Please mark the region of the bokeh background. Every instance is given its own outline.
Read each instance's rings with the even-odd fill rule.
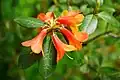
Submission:
[[[100,0],[103,1],[103,2],[99,9],[100,10],[96,10],[96,4],[97,6],[96,0],[0,0],[0,80],[42,80],[42,77],[39,75],[38,66],[37,64],[33,64],[33,65],[26,69],[23,69],[19,68],[18,63],[18,59],[20,54],[27,54],[31,53],[29,48],[22,47],[21,42],[30,39],[34,36],[36,35],[37,31],[36,29],[29,29],[22,27],[14,22],[14,18],[22,16],[31,17],[35,17],[41,12],[53,11],[56,15],[57,16],[59,16],[62,11],[69,8],[69,7],[73,10],[79,10],[86,16],[90,14],[95,14],[100,12],[101,11],[105,11],[107,12],[117,20],[120,22],[120,0]],[[85,45],[81,51],[71,52],[67,53],[74,59],[69,58],[65,55],[63,59],[58,63],[54,72],[48,79],[49,80],[120,80],[120,26],[116,27],[113,22],[113,25],[109,23],[109,19],[108,22],[107,22],[99,18],[97,26],[97,28],[95,32],[89,36],[89,39],[107,31],[111,30],[114,31],[110,34],[105,34],[100,36],[96,39],[91,40],[87,45]],[[27,63],[28,62],[23,60],[23,61]]]

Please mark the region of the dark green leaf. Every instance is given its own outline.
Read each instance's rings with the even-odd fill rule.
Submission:
[[[104,20],[110,24],[116,27],[119,27],[120,25],[120,23],[115,19],[116,18],[112,16],[108,13],[104,11],[97,14],[97,15]]]
[[[90,6],[95,7],[96,5],[96,0],[85,0]]]
[[[67,43],[67,42],[64,36],[60,33],[57,33],[56,31],[56,33],[59,38],[59,40],[60,38],[62,42]]]
[[[45,78],[43,79],[47,79],[50,75],[51,76],[54,71],[54,70],[56,66],[56,51],[52,42],[51,43],[52,39],[51,41],[51,35],[50,37],[49,35],[45,38],[43,47],[44,55],[41,61],[40,62],[39,70],[41,75]]]
[[[41,58],[41,55],[39,54],[21,54],[19,57],[18,62],[18,66],[21,68],[25,69],[29,67],[34,64],[37,60]]]
[[[43,26],[45,24],[43,22],[38,19],[30,17],[19,17],[13,20],[22,26],[29,28],[38,28]]]
[[[117,69],[110,67],[101,67],[100,70],[100,72],[107,74],[111,74],[117,72]]]
[[[87,15],[84,20],[81,26],[82,26],[84,31],[85,31],[89,34],[91,34],[96,30],[98,21],[96,17],[97,16],[95,16],[91,14],[92,15]]]

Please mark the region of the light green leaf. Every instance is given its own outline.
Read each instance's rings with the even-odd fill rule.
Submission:
[[[36,28],[41,27],[45,24],[43,22],[38,19],[30,17],[19,17],[15,19],[14,20],[14,21],[21,25],[21,26],[29,28]]]
[[[98,5],[101,6],[103,5],[104,0],[96,0]]]
[[[104,11],[102,12],[101,12],[97,14],[99,18],[100,17],[101,18],[113,26],[118,27],[120,26],[120,23],[115,19],[116,18],[112,16],[108,13]]]
[[[54,70],[56,66],[56,51],[52,42],[51,38],[52,37],[48,35],[45,39],[44,42],[43,47],[44,55],[42,59],[42,61],[41,59],[39,66],[40,64],[39,69],[40,73],[43,78],[46,79],[51,76],[54,71]]]
[[[88,32],[86,33],[91,34],[96,30],[98,21],[96,17],[97,16],[95,16],[91,14],[92,15],[87,15],[84,20],[81,26],[83,27],[83,31]]]

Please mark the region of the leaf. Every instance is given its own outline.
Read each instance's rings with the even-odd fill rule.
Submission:
[[[65,38],[62,33],[60,33],[56,32],[57,35],[62,42],[67,43],[66,39]]]
[[[98,21],[96,17],[97,16],[95,16],[91,14],[92,15],[87,15],[84,20],[81,26],[83,27],[83,31],[88,32],[86,33],[91,34],[96,30]]]
[[[80,71],[83,73],[88,73],[89,71],[88,65],[86,64],[85,64],[80,67]]]
[[[38,19],[30,17],[19,17],[13,20],[22,26],[28,28],[38,28],[43,26],[45,24],[43,22]]]
[[[89,5],[95,8],[96,4],[96,0],[85,0]]]
[[[46,79],[50,76],[51,76],[55,69],[56,65],[56,51],[52,42],[51,38],[52,37],[48,35],[45,39],[44,42],[43,47],[44,55],[41,61],[40,60],[40,64],[39,69],[40,73],[44,79]]]
[[[100,17],[101,18],[110,24],[114,26],[119,27],[120,25],[120,23],[115,19],[116,18],[112,16],[108,13],[104,11],[102,12],[101,12],[97,14],[99,18]]]
[[[113,73],[119,72],[117,70],[117,69],[110,67],[101,67],[100,70],[100,72],[105,74],[110,75]]]
[[[102,0],[98,0],[96,1],[99,6],[102,6],[104,1]]]
[[[21,68],[25,69],[33,65],[37,60],[41,58],[41,55],[39,54],[21,54],[19,57],[18,62],[18,66]]]

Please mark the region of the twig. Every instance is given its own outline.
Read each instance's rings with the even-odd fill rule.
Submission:
[[[94,37],[83,43],[83,46],[85,46],[91,42],[102,36],[107,34],[112,33],[112,31],[108,31],[103,33],[102,33]]]
[[[67,10],[70,11],[71,9],[71,3],[70,2],[72,1],[68,0],[67,1]]]

